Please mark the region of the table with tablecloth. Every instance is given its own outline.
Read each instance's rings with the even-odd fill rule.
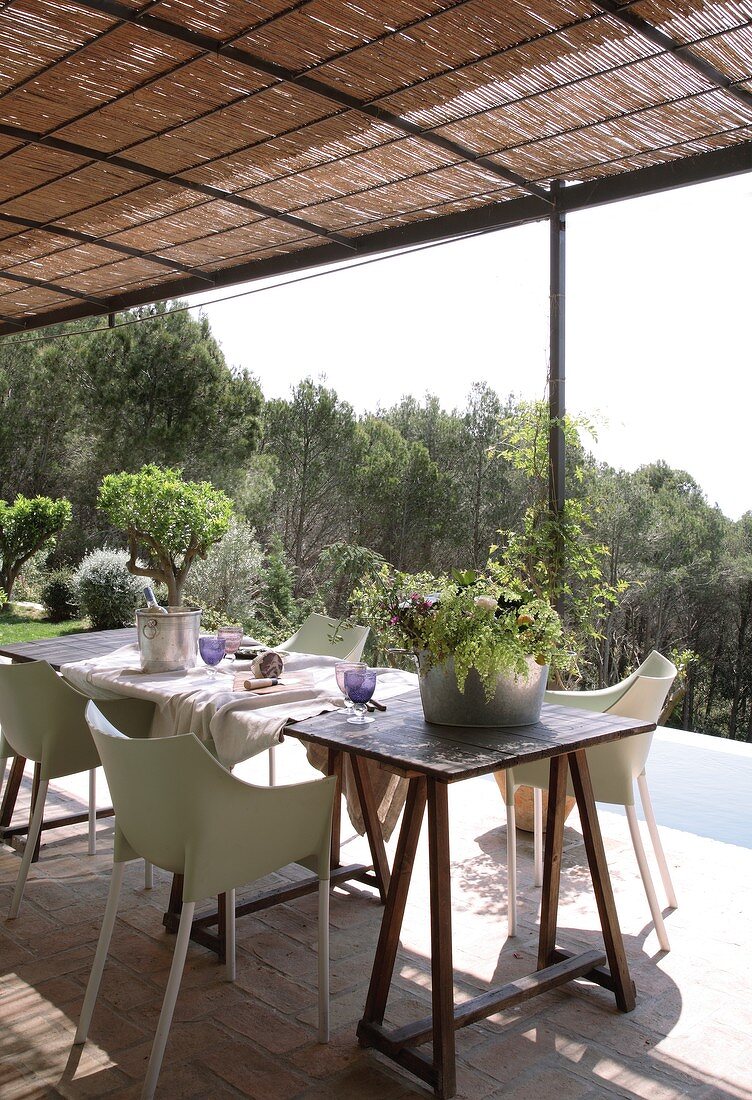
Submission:
[[[151,737],[172,736],[192,732],[214,752],[222,764],[229,769],[280,743],[286,723],[306,719],[344,705],[335,677],[336,658],[303,654],[286,654],[281,682],[290,689],[275,695],[233,690],[233,684],[245,670],[251,676],[251,661],[234,661],[229,674],[222,669],[214,676],[203,663],[183,672],[150,673],[141,671],[138,645],[127,645],[105,655],[62,665],[60,672],[79,691],[97,700],[132,696],[156,703]],[[388,839],[397,821],[406,797],[406,780],[372,763],[369,772],[383,835]],[[400,670],[385,668],[377,670],[377,699],[383,704],[416,688],[417,676]],[[342,786],[353,826],[363,836],[364,822],[351,764],[346,760]],[[306,746],[309,762],[322,772],[327,768],[326,751],[315,745]]]

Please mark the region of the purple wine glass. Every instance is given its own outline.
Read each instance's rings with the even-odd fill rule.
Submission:
[[[199,637],[199,652],[204,662],[208,667],[208,674],[214,678],[217,674],[216,666],[221,662],[226,652],[226,647],[225,640],[212,635],[203,635]]]
[[[366,715],[366,704],[374,695],[376,680],[376,670],[371,668],[367,668],[363,671],[355,670],[344,671],[344,681],[347,695],[354,704],[355,715],[347,720],[350,724],[361,726],[373,722],[373,718]]]
[[[345,683],[345,673],[349,671],[354,671],[365,672],[368,667],[365,663],[354,663],[342,661],[335,664],[335,673],[337,685],[344,697],[344,704],[349,716],[352,715],[354,704],[348,695]]]

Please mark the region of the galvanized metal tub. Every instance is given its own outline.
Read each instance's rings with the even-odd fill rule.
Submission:
[[[183,606],[170,606],[167,615],[154,614],[150,609],[139,609],[136,613],[138,640],[142,669],[147,672],[180,671],[195,667],[197,660],[197,651],[201,617],[201,610]]]
[[[527,676],[510,673],[500,673],[494,697],[487,701],[484,687],[476,670],[471,668],[462,693],[458,688],[453,657],[439,664],[429,664],[424,654],[418,654],[419,683],[425,720],[431,724],[476,727],[510,727],[528,725],[536,722],[539,718],[547,682],[548,666],[542,666],[532,657],[527,658]]]

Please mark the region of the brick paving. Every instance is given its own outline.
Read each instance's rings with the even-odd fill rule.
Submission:
[[[564,1100],[621,1097],[672,1100],[679,1097],[752,1099],[752,932],[752,851],[667,829],[663,834],[681,908],[666,917],[672,952],[659,953],[623,817],[604,813],[602,823],[631,970],[638,987],[638,1008],[627,1016],[617,1013],[609,993],[585,984],[547,995],[458,1032],[458,1096],[479,1100],[488,1097]],[[111,822],[102,821],[96,858],[87,857],[84,827],[48,832],[17,922],[0,919],[0,1099],[29,1100],[39,1097],[138,1097],[169,967],[173,940],[161,928],[169,878],[155,871],[155,890],[144,892],[141,864],[131,864],[89,1042],[72,1057],[71,1045],[106,897],[112,840]],[[359,1047],[353,1033],[362,1009],[382,910],[370,890],[355,886],[332,894],[332,1041],[327,1047],[316,1043],[315,899],[311,896],[238,922],[238,981],[228,985],[211,954],[192,944],[158,1090],[162,1100],[235,1097],[281,1100],[321,1097],[385,1100],[432,1095],[379,1055]],[[486,778],[450,788],[456,997],[460,1000],[533,969],[539,892],[532,884],[532,838],[519,834],[520,936],[506,939],[505,835],[501,802],[495,784]],[[425,845],[420,848],[386,1024],[404,1024],[430,1011]],[[600,945],[577,815],[566,826],[559,944],[579,948]],[[0,846],[0,914],[7,912],[19,855]],[[298,745],[287,742],[278,754],[282,782],[308,774]],[[364,842],[349,836],[342,852],[346,860],[363,857]],[[264,781],[265,759],[245,766],[244,777]],[[69,806],[82,784],[60,800]]]

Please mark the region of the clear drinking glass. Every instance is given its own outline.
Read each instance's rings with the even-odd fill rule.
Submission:
[[[348,671],[354,671],[365,672],[368,666],[364,663],[343,662],[336,662],[335,669],[335,673],[337,685],[344,697],[344,701],[348,716],[352,716],[354,704],[347,692],[345,684],[345,673]]]
[[[361,726],[365,724],[371,723],[375,720],[366,714],[366,704],[374,695],[376,680],[376,669],[367,668],[363,670],[349,670],[344,673],[344,681],[347,695],[354,704],[355,715],[347,719],[349,723]]]
[[[224,657],[226,651],[225,640],[212,635],[203,635],[199,637],[199,652],[204,662],[208,667],[209,675],[213,677],[217,676],[217,671],[216,667]]]
[[[217,637],[225,640],[226,656],[231,664],[235,659],[235,655],[242,643],[243,635],[243,631],[242,627],[229,625],[223,625],[217,631]]]

